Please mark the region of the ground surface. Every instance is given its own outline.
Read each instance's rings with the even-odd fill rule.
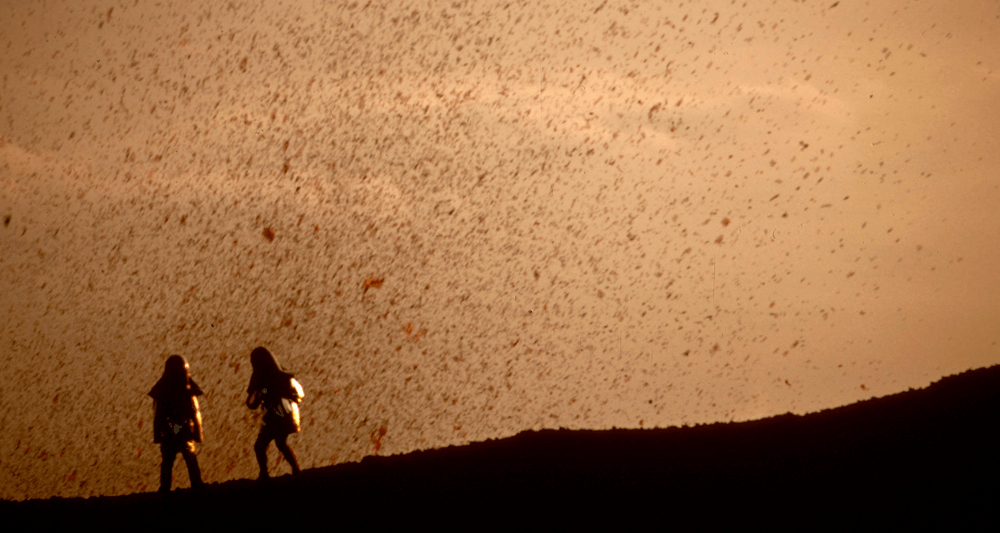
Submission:
[[[255,527],[268,524],[338,529],[342,526],[445,522],[462,527],[513,527],[540,516],[567,525],[588,525],[597,517],[642,517],[672,521],[742,519],[747,512],[758,517],[800,517],[817,513],[846,522],[875,515],[911,518],[977,509],[975,503],[996,494],[998,427],[1000,420],[1000,366],[950,376],[928,387],[805,416],[786,415],[752,422],[654,430],[560,431],[525,432],[512,438],[388,457],[371,457],[356,463],[306,471],[301,478],[282,477],[263,487],[250,479],[211,485],[201,494],[175,490],[168,499],[146,493],[121,497],[3,502],[2,514],[32,518],[36,523],[75,527],[90,523],[120,528],[151,527],[174,529],[181,523],[209,527]]]

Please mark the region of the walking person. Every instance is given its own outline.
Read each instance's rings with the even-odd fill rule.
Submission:
[[[267,466],[267,449],[271,441],[274,440],[278,449],[291,466],[293,475],[297,475],[301,473],[295,454],[287,442],[287,436],[300,430],[300,420],[298,404],[304,396],[302,386],[294,379],[293,374],[282,369],[273,355],[266,348],[258,347],[251,352],[252,373],[248,389],[247,408],[255,409],[262,405],[266,411],[263,417],[261,430],[255,443],[254,448],[260,471],[259,479],[266,482],[270,478]]]
[[[162,460],[160,475],[160,493],[169,493],[172,483],[172,470],[177,453],[181,453],[187,466],[191,487],[197,489],[203,488],[199,466],[195,454],[195,443],[202,443],[202,422],[197,397],[204,394],[191,377],[188,362],[181,355],[172,355],[166,361],[163,374],[148,394],[154,399],[154,443],[160,443]]]

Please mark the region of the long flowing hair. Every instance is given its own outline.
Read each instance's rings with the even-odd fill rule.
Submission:
[[[280,365],[275,357],[265,347],[257,347],[251,353],[252,374],[250,380],[247,392],[249,393],[258,392],[269,386],[273,387],[293,376],[291,372],[285,371]]]
[[[203,393],[190,376],[189,366],[185,358],[179,355],[171,355],[165,363],[163,374],[153,388],[150,395],[159,400],[165,400],[169,398],[178,398],[188,395],[199,395]]]

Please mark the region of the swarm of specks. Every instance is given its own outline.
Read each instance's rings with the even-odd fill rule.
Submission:
[[[252,441],[261,421],[244,406],[251,348],[266,345],[304,385],[303,430],[291,439],[303,468],[510,435],[526,429],[666,426],[808,411],[921,385],[941,375],[996,361],[997,259],[997,206],[995,99],[999,70],[996,19],[978,3],[965,11],[903,2],[861,5],[599,2],[559,3],[368,3],[271,5],[191,2],[107,6],[81,1],[46,10],[24,2],[1,6],[0,193],[0,498],[130,493],[155,489],[159,458],[151,431],[152,401],[146,396],[172,352],[185,355],[201,388],[206,437],[198,455],[206,482],[256,476]],[[188,483],[180,461],[174,483]]]

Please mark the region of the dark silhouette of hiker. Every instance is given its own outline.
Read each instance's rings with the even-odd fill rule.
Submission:
[[[181,355],[172,355],[167,359],[162,377],[157,382],[149,393],[154,401],[154,443],[160,443],[162,459],[160,478],[160,493],[170,492],[172,481],[172,470],[177,453],[181,453],[187,466],[192,488],[199,489],[203,486],[200,471],[195,453],[195,443],[202,441],[202,421],[197,399],[203,392],[191,378],[187,361]]]
[[[301,473],[294,451],[287,445],[287,436],[300,430],[300,420],[298,406],[304,395],[301,385],[293,378],[293,374],[283,370],[273,355],[266,348],[258,347],[251,352],[252,371],[246,404],[252,410],[262,405],[266,409],[260,433],[255,443],[254,448],[260,471],[260,481],[267,481],[269,477],[267,466],[267,448],[272,440],[291,466],[294,476]]]

